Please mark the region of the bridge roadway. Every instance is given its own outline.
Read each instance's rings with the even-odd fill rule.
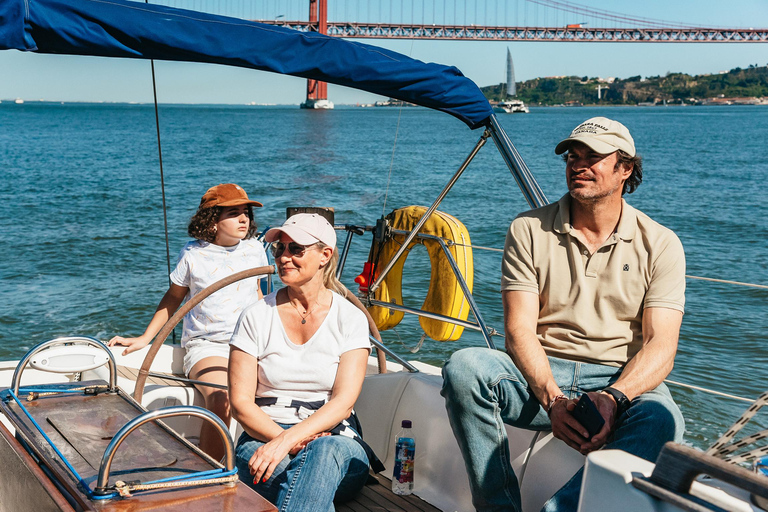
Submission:
[[[492,26],[468,26],[368,23],[327,21],[327,35],[348,38],[459,40],[512,41],[591,42],[703,43],[768,43],[768,29],[676,28],[608,28],[568,27],[514,27]],[[254,20],[262,23],[288,27],[300,31],[318,31],[317,23],[305,21],[286,21],[281,20]]]

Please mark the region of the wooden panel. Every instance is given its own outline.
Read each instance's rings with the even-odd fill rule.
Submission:
[[[146,384],[150,384],[166,386],[189,387],[193,387],[189,384],[173,380],[160,378],[160,377],[151,376],[147,378]],[[124,366],[117,366],[118,375],[122,377],[135,382],[138,376],[139,369],[137,369]],[[171,376],[181,378],[186,378],[185,374],[165,374]],[[162,372],[156,372],[152,372],[158,374],[163,374]]]
[[[406,496],[395,495],[391,490],[391,481],[383,476],[375,475],[376,483],[368,485],[350,501],[336,504],[336,512],[440,512],[438,509],[414,495]]]
[[[64,464],[59,454],[54,452],[25,415],[20,413],[18,404],[0,401],[0,406],[25,440],[35,447],[36,456],[40,458],[78,508],[87,511],[108,511],[133,512],[155,510],[186,512],[218,510],[257,512],[275,511],[275,507],[244,484],[239,482],[236,486],[215,485],[137,492],[132,497],[90,501]],[[28,411],[90,487],[95,483],[97,471],[83,456],[84,446],[89,438],[107,441],[129,416],[141,413],[141,408],[121,392],[117,394],[103,393],[95,396],[74,394],[47,397],[23,403]],[[110,482],[119,479],[149,481],[191,472],[210,469],[214,467],[197,449],[154,422],[144,425],[127,439],[139,432],[139,440],[145,439],[143,434],[152,435],[157,443],[140,442],[141,446],[119,447],[115,457],[115,464],[135,468],[131,470],[112,471]],[[29,496],[20,494],[22,499],[10,509],[6,509],[5,496],[0,509],[15,512],[31,512],[55,510],[73,510],[54,503],[59,508],[52,508],[41,499],[39,508]],[[158,459],[175,461],[170,467],[158,468],[141,466],[147,457],[143,450],[159,455]],[[20,474],[31,480],[27,475],[31,472],[43,488],[53,487],[49,477],[37,467]],[[84,438],[71,439],[73,431],[88,434]],[[0,449],[13,443],[0,441]],[[30,458],[22,449],[18,456]],[[3,472],[2,490],[7,482]],[[46,493],[37,491],[42,499]],[[19,445],[11,436],[7,438]],[[3,455],[2,461],[10,460]],[[94,382],[83,382],[83,386]]]
[[[0,512],[7,512],[74,512],[73,508],[69,505],[65,498],[47,477],[33,459],[0,421],[0,459],[2,463],[0,467]]]

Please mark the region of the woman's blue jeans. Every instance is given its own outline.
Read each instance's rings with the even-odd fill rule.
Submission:
[[[268,481],[254,484],[248,466],[248,462],[255,451],[265,443],[252,438],[245,432],[239,438],[236,449],[236,462],[239,478],[276,506],[280,512],[334,512],[333,500],[345,501],[351,499],[367,482],[369,463],[365,452],[359,443],[347,437],[338,435],[322,437],[311,442],[295,456],[288,456],[280,462]],[[292,425],[279,425],[287,429]]]
[[[551,426],[548,416],[507,353],[485,348],[470,348],[455,352],[443,367],[444,385],[441,393],[445,398],[448,417],[464,458],[475,508],[479,511],[521,511],[521,499],[518,481],[511,467],[505,424],[531,430],[549,430]],[[671,441],[681,442],[684,430],[684,421],[666,386],[662,385],[635,398],[630,407],[617,421],[616,428],[605,448],[622,450],[654,462],[664,443]],[[565,360],[550,357],[549,362],[556,382],[566,396],[576,398],[586,392],[599,391],[617,380],[621,372],[620,368]],[[543,511],[577,511],[583,468],[545,504]]]

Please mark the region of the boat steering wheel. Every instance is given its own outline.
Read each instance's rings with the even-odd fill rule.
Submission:
[[[275,274],[275,266],[269,265],[241,271],[224,278],[203,289],[182,306],[163,326],[154,339],[139,371],[133,395],[134,399],[140,404],[142,399],[146,380],[153,362],[161,347],[171,332],[187,313],[210,295],[224,287],[244,279],[256,276]]]
[[[193,297],[180,308],[176,312],[163,326],[156,336],[142,364],[137,377],[133,397],[137,402],[141,403],[146,382],[153,362],[161,347],[171,332],[186,314],[203,300],[213,293],[224,287],[244,279],[256,276],[275,274],[275,266],[269,265],[246,270],[231,275],[218,281],[207,287]],[[369,328],[374,338],[381,342],[381,337],[370,315],[361,302],[348,290],[346,298],[364,312],[369,323]],[[386,373],[386,364],[385,355],[381,350],[377,350],[377,361],[380,373]]]

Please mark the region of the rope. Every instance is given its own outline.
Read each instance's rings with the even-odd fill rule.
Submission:
[[[141,491],[162,489],[191,487],[215,484],[234,483],[238,481],[238,474],[230,474],[230,475],[217,478],[194,480],[171,482],[163,482],[140,484],[134,484],[121,481],[116,481],[114,487],[118,494],[122,497],[130,497],[132,492]]]
[[[97,394],[110,389],[107,385],[98,385],[94,386],[85,386],[76,388],[60,389],[50,388],[52,389],[44,388],[39,388],[27,387],[18,389],[20,393],[23,391],[27,393],[26,401],[32,401],[42,397],[71,393],[76,393],[87,390],[94,390],[92,394]]]
[[[768,445],[747,451],[737,455],[729,455],[736,451],[763,439],[768,439],[768,429],[765,429],[744,438],[739,441],[731,442],[735,436],[754,416],[760,409],[768,403],[768,390],[755,400],[752,404],[741,416],[705,453],[736,464],[749,461],[763,456],[768,454]]]

